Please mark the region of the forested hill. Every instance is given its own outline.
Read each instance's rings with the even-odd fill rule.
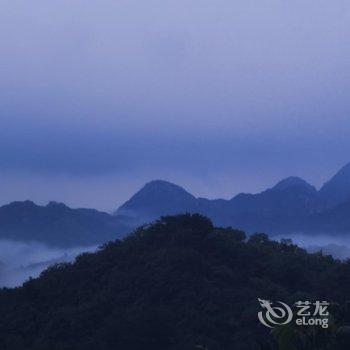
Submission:
[[[243,232],[232,229],[215,228],[208,219],[199,215],[182,215],[164,218],[151,225],[140,228],[123,240],[107,243],[96,253],[83,254],[72,264],[57,265],[43,272],[40,278],[28,281],[21,288],[0,290],[0,346],[2,350],[11,349],[60,350],[64,349],[181,350],[242,350],[275,349],[269,330],[258,324],[257,315],[259,309],[258,298],[281,300],[290,303],[299,300],[323,300],[345,302],[350,295],[350,262],[343,263],[321,254],[310,254],[287,241],[280,243],[268,240],[265,234],[254,235],[247,240]]]

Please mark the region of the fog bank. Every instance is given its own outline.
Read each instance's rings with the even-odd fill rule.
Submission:
[[[308,252],[313,253],[322,251],[323,254],[327,255],[331,255],[335,258],[343,260],[350,258],[350,236],[330,235],[313,235],[307,234],[298,233],[296,234],[274,237],[274,239],[278,239],[287,238],[292,239],[293,243],[301,247],[305,248]]]
[[[49,247],[37,242],[32,242],[28,243],[22,242],[18,242],[7,240],[0,240],[0,287],[14,287],[20,285],[30,277],[38,277],[42,271],[52,264],[64,262],[69,262],[74,260],[76,256],[83,252],[90,251],[95,251],[98,247],[78,247],[65,249]]]

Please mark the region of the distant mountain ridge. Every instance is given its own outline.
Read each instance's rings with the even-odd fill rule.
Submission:
[[[6,239],[24,241],[38,241],[53,246],[89,246],[99,244],[122,237],[138,226],[151,222],[163,216],[187,213],[197,213],[207,216],[218,226],[231,226],[251,233],[258,232],[265,232],[269,234],[287,235],[291,233],[306,233],[339,234],[350,233],[350,163],[344,167],[318,191],[315,187],[298,177],[289,177],[279,182],[275,186],[257,194],[240,193],[229,200],[219,199],[213,200],[197,198],[180,186],[163,180],[155,180],[148,183],[119,208],[113,215],[92,209],[73,209],[61,203],[51,202],[45,206],[40,206],[30,201],[16,202],[0,207],[0,239]]]
[[[114,217],[108,214],[92,209],[72,209],[62,203],[52,202],[45,206],[40,206],[31,201],[25,201],[23,202],[14,202],[0,207],[0,239],[4,239],[22,241],[36,241],[55,246],[90,246],[104,243],[106,241],[115,239],[122,234],[128,232],[130,228],[121,217]]]
[[[350,209],[350,163],[344,167],[328,182],[318,192],[315,187],[298,177],[289,177],[279,182],[273,187],[257,194],[251,194],[241,193],[229,200],[211,200],[195,197],[180,186],[161,180],[152,181],[148,183],[129,200],[116,211],[115,215],[124,215],[140,219],[140,222],[150,222],[162,216],[186,213],[198,213],[210,217],[216,225],[231,226],[251,232],[263,231],[274,234],[297,232],[319,231],[325,233],[350,232]]]

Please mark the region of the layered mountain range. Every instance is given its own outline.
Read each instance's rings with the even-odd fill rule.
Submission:
[[[16,202],[0,207],[0,239],[27,241],[37,241],[56,246],[89,246],[122,237],[136,227],[164,216],[185,213],[199,213],[208,217],[218,226],[230,226],[250,232],[266,232],[272,235],[287,235],[292,233],[321,234],[343,234],[350,233],[350,163],[343,168],[319,190],[299,177],[290,177],[281,181],[273,187],[257,194],[241,193],[229,200],[197,198],[181,187],[166,181],[158,180],[149,182],[125,203],[112,215],[92,209],[72,209],[61,203],[52,202],[45,206],[40,206],[30,201]]]
[[[241,193],[229,200],[218,199],[210,200],[203,198],[197,198],[179,186],[168,182],[159,180],[149,182],[128,201],[115,212],[115,216],[122,215],[140,223],[152,221],[164,215],[172,215],[186,212],[191,213],[199,213],[210,217],[216,225],[236,227],[251,232],[267,232],[271,234],[280,234],[302,232],[314,232],[330,234],[350,232],[350,163],[344,167],[318,191],[315,187],[298,177],[289,177],[281,181],[271,188],[257,194],[251,194]]]

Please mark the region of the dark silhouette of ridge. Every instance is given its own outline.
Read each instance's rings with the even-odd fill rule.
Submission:
[[[28,241],[32,240],[58,246],[89,245],[99,244],[111,239],[122,236],[137,226],[154,221],[162,216],[189,213],[198,213],[209,217],[216,225],[237,227],[250,233],[265,232],[279,235],[293,233],[350,233],[350,163],[344,167],[318,191],[315,187],[298,177],[289,177],[279,182],[274,186],[260,193],[254,194],[241,193],[229,200],[197,198],[180,186],[163,180],[157,180],[147,183],[112,215],[91,209],[72,209],[62,203],[51,202],[46,206],[39,206],[30,201],[16,202],[0,207],[0,238]]]
[[[167,181],[159,180],[155,180],[148,183],[125,203],[117,210],[116,214],[119,215],[129,216],[131,217],[141,224],[146,221],[152,221],[160,216],[164,214],[168,215],[175,214],[179,212],[193,211],[196,205],[196,198],[181,187]]]
[[[239,227],[249,231],[262,230],[275,231],[280,229],[297,216],[303,216],[319,210],[317,190],[302,179],[295,177],[291,177],[281,181],[274,187],[258,194],[240,194],[230,200],[210,200],[203,198],[196,198],[180,186],[164,181],[157,180],[147,184],[128,201],[116,211],[116,215],[123,215],[138,219],[138,223],[149,222],[162,216],[185,213],[199,213],[209,216],[215,224]]]
[[[247,239],[244,232],[228,228],[216,228],[209,219],[198,215],[182,215],[174,217],[164,217],[160,221],[139,229],[122,241],[109,242],[96,253],[85,253],[78,257],[74,263],[58,264],[44,271],[38,279],[31,279],[18,289],[0,289],[0,341],[2,350],[72,349],[77,350],[95,349],[104,350],[191,350],[200,349],[223,350],[278,350],[277,344],[285,344],[299,350],[306,338],[312,344],[321,344],[326,349],[342,350],[349,349],[350,337],[346,327],[349,323],[349,307],[347,302],[350,292],[350,271],[348,262],[343,263],[320,253],[310,254],[287,241],[279,243],[268,239],[265,234],[256,234]],[[327,330],[317,327],[282,326],[273,332],[259,323],[257,317],[260,307],[258,298],[269,298],[283,301],[290,305],[301,300],[325,300],[332,304],[329,308],[331,327]],[[316,343],[311,336],[321,341]]]
[[[122,234],[128,232],[131,228],[121,218],[117,218],[105,213],[92,209],[72,209],[62,203],[52,202],[45,206],[40,206],[31,201],[24,201],[22,202],[14,202],[4,206],[0,207],[0,238],[21,241],[38,241],[49,245],[62,247],[75,246],[88,246],[101,244],[108,240],[115,239]]]
[[[335,214],[329,215],[329,209],[334,208],[334,212],[339,211],[340,216],[350,215],[338,206],[350,198],[350,163],[343,168],[319,191],[313,186],[301,178],[293,176],[282,180],[273,187],[260,193],[254,194],[241,193],[229,200],[210,200],[203,198],[196,198],[180,186],[164,181],[157,180],[147,184],[128,201],[117,210],[115,214],[138,219],[139,223],[151,221],[165,215],[169,215],[185,213],[199,213],[210,217],[216,225],[220,225],[237,227],[250,232],[267,232],[271,234],[279,234],[295,232],[306,232],[312,227],[318,228],[323,232],[331,227],[333,233],[350,231],[350,226],[345,217],[337,222],[333,218]]]

